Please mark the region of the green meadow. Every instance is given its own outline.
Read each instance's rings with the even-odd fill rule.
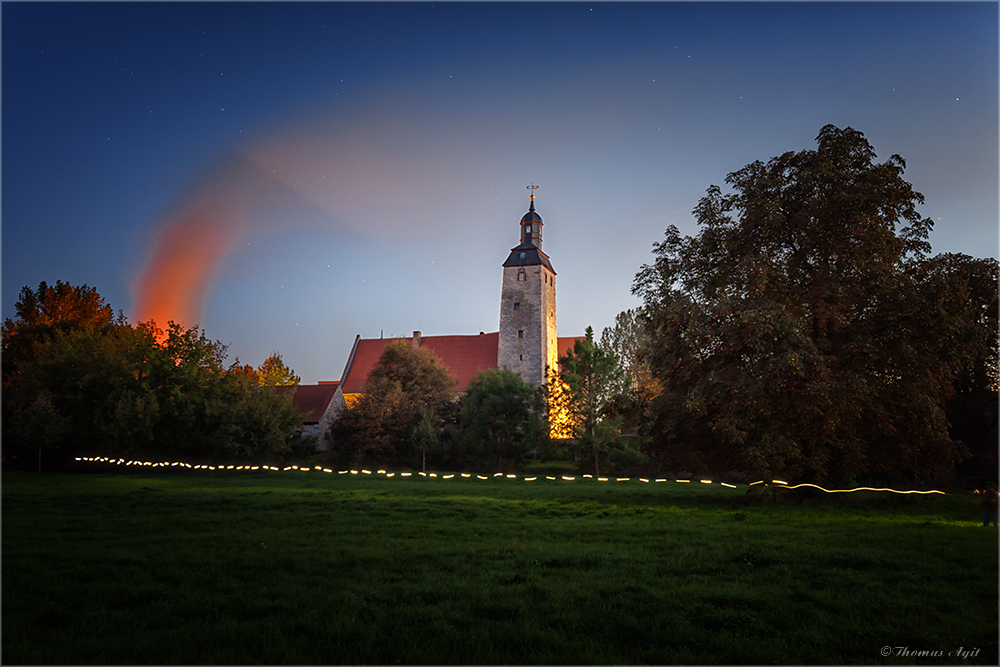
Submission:
[[[865,492],[837,495],[770,489],[757,493],[699,484],[506,479],[398,477],[302,472],[172,472],[57,475],[4,474],[2,490],[2,661],[16,664],[998,664],[998,531],[982,527],[978,498],[966,491],[947,496],[903,496]]]

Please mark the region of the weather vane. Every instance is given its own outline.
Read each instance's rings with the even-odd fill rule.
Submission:
[[[534,190],[539,189],[537,185],[531,184],[533,185],[526,186],[527,188],[528,189],[532,191],[530,195],[530,199],[532,200],[535,198],[534,191]]]

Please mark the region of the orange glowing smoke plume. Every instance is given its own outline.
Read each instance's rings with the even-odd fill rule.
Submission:
[[[156,327],[165,330],[171,320],[187,328],[199,325],[207,289],[220,261],[228,252],[239,234],[241,226],[234,214],[207,205],[163,227],[155,238],[152,255],[136,283],[136,300],[133,313],[133,321],[140,322],[153,321]]]
[[[222,261],[230,252],[238,238],[249,231],[253,222],[251,211],[261,208],[273,195],[272,178],[262,174],[260,169],[240,156],[232,156],[212,170],[175,210],[161,220],[151,239],[147,263],[133,285],[134,302],[132,316],[133,322],[152,322],[163,331],[172,320],[186,329],[200,325],[205,301],[213,278]]]

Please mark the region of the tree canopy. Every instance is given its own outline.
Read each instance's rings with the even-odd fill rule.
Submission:
[[[427,422],[435,422],[442,405],[453,399],[457,380],[450,374],[436,355],[424,348],[414,348],[408,340],[399,340],[388,344],[369,373],[361,399],[354,406],[340,410],[333,430],[338,449],[346,458],[378,462],[396,460],[416,452],[413,442],[414,430],[419,428],[420,444],[428,443]]]
[[[756,475],[824,478],[834,474],[880,473],[902,478],[927,477],[958,462],[968,450],[949,436],[944,410],[957,372],[968,363],[969,316],[953,299],[957,288],[931,269],[929,234],[933,223],[916,212],[924,198],[901,177],[906,163],[897,154],[880,164],[862,132],[827,125],[819,132],[817,149],[786,153],[765,163],[757,161],[728,176],[729,194],[713,184],[695,209],[700,232],[687,238],[672,225],[654,249],[655,261],[639,270],[632,291],[642,297],[650,335],[649,364],[662,392],[656,399],[654,434],[660,456],[673,469],[745,470]]]
[[[302,379],[297,375],[283,362],[281,354],[275,351],[257,368],[256,373],[260,386],[281,386],[298,385]]]
[[[525,381],[521,376],[506,368],[482,371],[469,384],[461,402],[461,422],[466,439],[489,458],[492,468],[498,472],[503,472],[505,463],[519,464],[531,449],[538,446],[545,437],[544,398],[542,388]]]
[[[621,434],[622,419],[609,408],[628,389],[630,384],[616,354],[596,345],[593,339],[593,329],[588,326],[583,339],[577,339],[567,353],[559,359],[559,371],[550,390],[556,412],[568,412],[575,448],[579,457],[593,463],[594,474],[600,475],[601,461],[610,457],[639,463],[644,457]]]
[[[641,309],[628,309],[617,314],[614,327],[606,327],[602,330],[599,345],[605,352],[614,354],[618,359],[629,385],[633,388],[638,389],[650,386],[653,382],[648,364],[646,351],[650,342],[648,333],[643,323]]]

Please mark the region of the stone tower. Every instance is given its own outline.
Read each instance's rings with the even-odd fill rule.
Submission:
[[[503,266],[498,352],[498,368],[506,367],[516,372],[527,381],[537,385],[546,384],[548,368],[555,368],[558,360],[556,317],[555,274],[547,255],[542,250],[542,219],[535,211],[532,191],[528,212],[520,220],[520,244],[512,249]],[[533,191],[538,186],[528,186]]]

